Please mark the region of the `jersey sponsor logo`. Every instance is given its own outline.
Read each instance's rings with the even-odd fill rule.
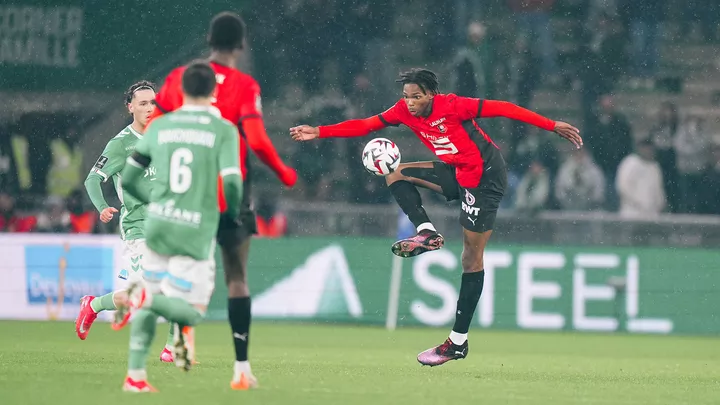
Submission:
[[[462,202],[462,210],[473,216],[478,216],[480,213],[480,208],[474,207],[476,200],[474,195],[469,191],[465,188],[465,201]],[[469,217],[468,218],[475,226],[475,221],[474,221]]]
[[[467,204],[471,206],[475,204],[476,200],[475,196],[466,189],[465,190],[465,197]]]
[[[465,201],[461,202],[462,210],[469,214],[474,216],[478,216],[480,209],[472,206],[476,203],[476,197],[465,188]],[[474,221],[473,222],[474,225]]]
[[[261,96],[259,95],[257,95],[255,99],[255,107],[258,113],[262,113],[262,105]]]
[[[150,177],[150,180],[155,180],[156,174],[157,176],[157,171],[155,167],[154,166],[150,166],[146,168],[144,174],[144,178]]]
[[[443,124],[447,118],[443,117],[430,123],[430,126],[437,129],[440,133],[444,133],[443,134],[447,132],[447,126]]]
[[[102,155],[101,155],[96,162],[94,166],[97,169],[102,169],[105,165],[107,163],[108,159],[106,156]]]
[[[478,216],[479,214],[480,208],[476,207],[473,207],[469,205],[464,202],[462,202],[462,210],[469,214],[474,216]]]
[[[151,202],[148,206],[148,213],[154,217],[165,221],[197,228],[201,225],[202,219],[202,213],[177,207],[174,205],[176,204],[175,200],[169,200],[164,203]]]

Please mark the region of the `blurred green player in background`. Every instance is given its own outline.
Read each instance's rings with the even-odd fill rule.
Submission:
[[[125,94],[125,104],[133,118],[133,122],[109,141],[87,177],[85,185],[89,197],[100,214],[100,220],[105,223],[111,221],[118,210],[107,203],[103,195],[101,184],[112,178],[118,197],[121,203],[119,225],[121,237],[124,242],[123,267],[118,277],[122,279],[131,281],[140,279],[146,250],[144,228],[144,224],[147,213],[146,204],[126,194],[121,186],[121,171],[124,167],[127,159],[135,149],[137,143],[142,138],[149,119],[154,109],[155,87],[150,81],[140,81],[130,86]],[[126,301],[127,297],[126,291],[119,290],[100,297],[88,296],[82,297],[80,311],[76,321],[76,333],[81,340],[85,340],[93,323],[101,311],[116,309],[117,303]],[[138,186],[149,191],[155,178],[155,167],[149,167],[138,181]],[[173,340],[171,327],[166,346],[159,358],[165,362],[173,362],[171,351]]]
[[[156,391],[147,381],[146,363],[149,349],[154,336],[158,317],[162,316],[175,325],[174,361],[178,367],[189,370],[194,356],[190,331],[204,316],[214,288],[216,235],[221,215],[218,208],[219,176],[222,180],[227,207],[224,220],[237,220],[242,196],[242,182],[239,164],[239,134],[236,126],[223,118],[211,102],[217,85],[214,70],[206,62],[193,62],[187,66],[182,76],[183,107],[154,120],[131,156],[121,174],[122,184],[128,194],[140,201],[149,202],[145,233],[148,250],[145,254],[143,280],[133,281],[128,291],[129,301],[119,306],[118,313],[123,315],[123,326],[132,315],[128,372],[122,389],[132,392],[152,392]],[[152,190],[143,187],[141,181],[152,163],[156,169],[156,179]],[[254,376],[248,374],[247,378],[254,380]]]

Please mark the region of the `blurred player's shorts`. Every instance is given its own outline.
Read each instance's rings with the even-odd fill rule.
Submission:
[[[145,239],[136,239],[132,240],[126,240],[124,244],[123,257],[123,268],[118,275],[118,278],[125,280],[129,282],[137,281],[142,279],[142,272],[144,265],[144,258],[148,250]]]
[[[215,260],[199,260],[186,256],[163,256],[149,249],[145,255],[143,277],[148,288],[154,294],[162,294],[166,296],[180,298],[193,305],[207,306],[213,293],[215,282]]]

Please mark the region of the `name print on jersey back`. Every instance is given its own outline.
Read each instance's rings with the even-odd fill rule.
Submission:
[[[220,215],[217,206],[217,178],[223,169],[238,169],[238,151],[237,130],[233,124],[221,118],[214,107],[185,107],[157,119],[149,126],[146,145],[138,145],[139,149],[147,147],[157,172],[156,183],[150,198],[146,230],[148,247],[161,254],[190,256],[201,261],[211,257],[214,249],[214,238]]]

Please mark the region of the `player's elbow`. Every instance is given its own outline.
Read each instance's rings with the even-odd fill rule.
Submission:
[[[262,119],[258,118],[250,118],[242,121],[242,131],[244,134],[249,147],[254,151],[263,149],[269,139],[264,126]]]
[[[266,146],[265,142],[263,142],[256,136],[247,136],[246,139],[248,147],[255,153],[257,154],[261,154],[265,150]]]
[[[101,183],[100,179],[95,176],[91,174],[89,175],[88,175],[84,182],[84,186],[86,190],[89,190],[95,186],[99,185]]]

